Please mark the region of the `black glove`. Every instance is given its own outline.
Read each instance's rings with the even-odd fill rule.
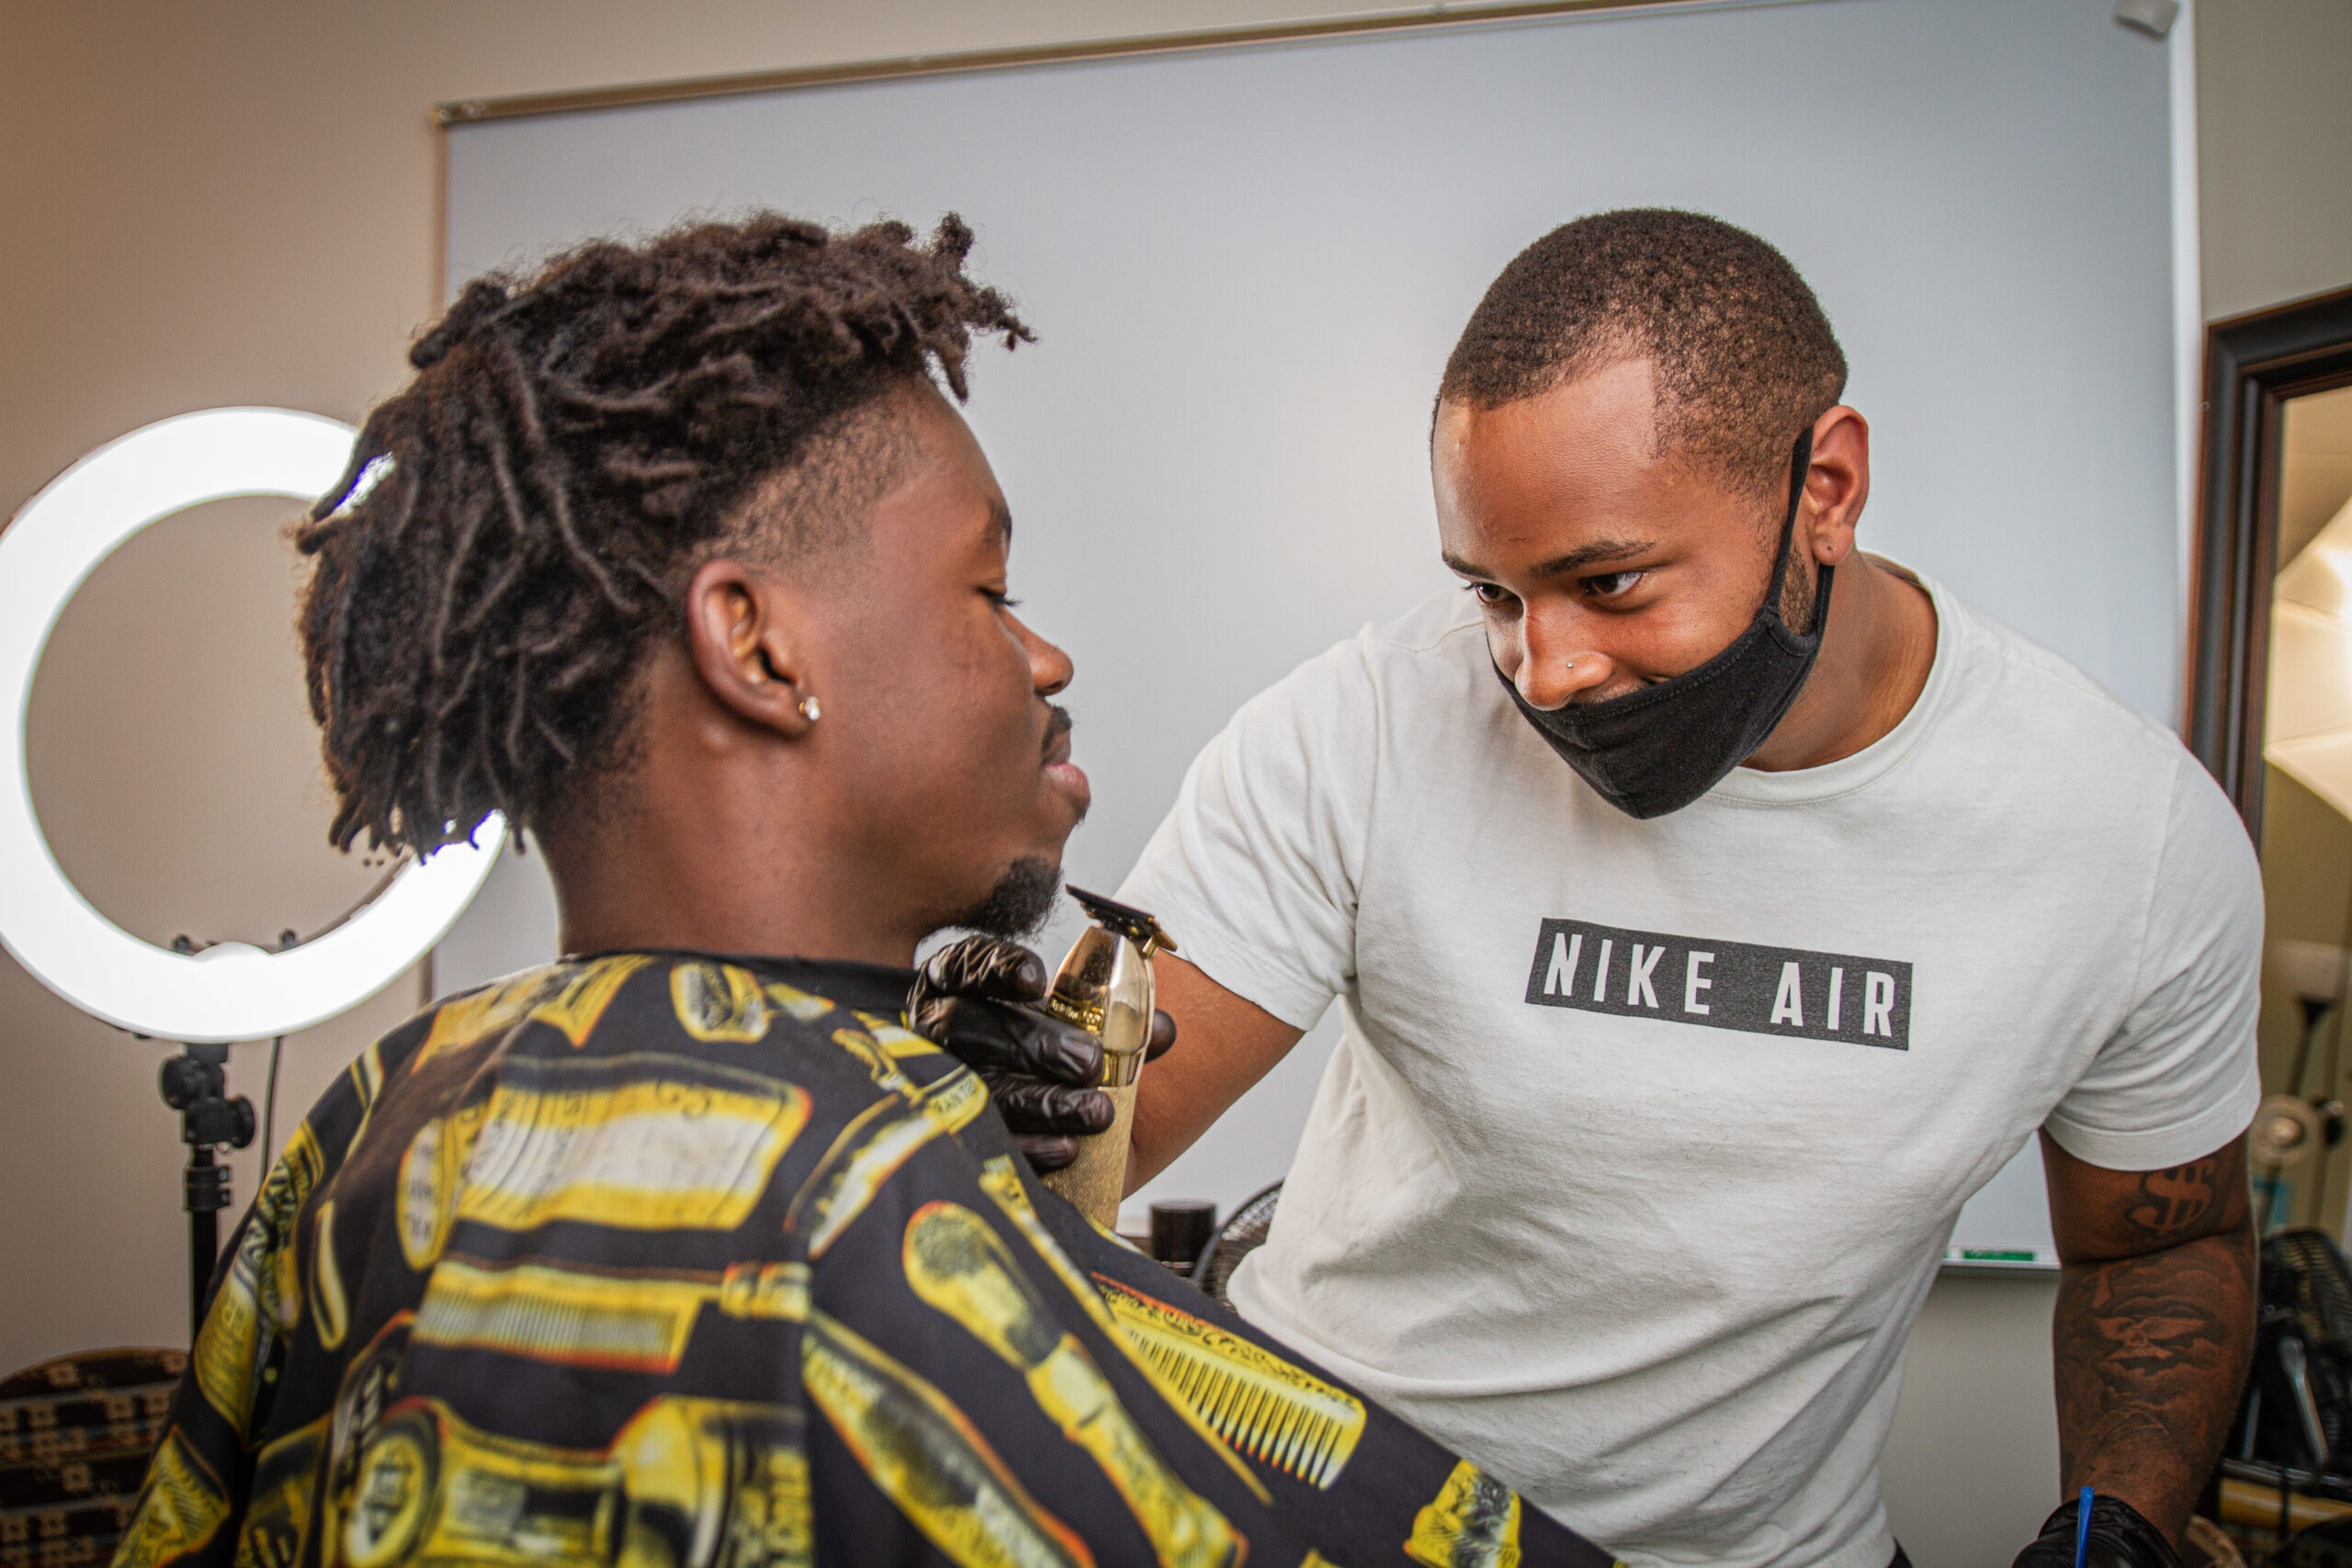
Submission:
[[[2113,1495],[2094,1495],[2085,1568],[2182,1568],[2181,1559],[2161,1532],[2132,1506]],[[2073,1568],[2075,1551],[2079,1499],[2066,1502],[2047,1518],[2038,1538],[2018,1554],[2012,1568]]]
[[[1051,976],[1039,956],[1014,942],[976,934],[942,948],[922,964],[906,1003],[909,1026],[955,1055],[980,1075],[1020,1149],[1040,1172],[1062,1168],[1076,1159],[1076,1137],[1108,1131],[1115,1115],[1108,1095],[1086,1086],[1101,1066],[1102,1049],[1093,1036],[1041,1010]],[[1174,1023],[1157,1010],[1146,1060],[1160,1056],[1175,1042]]]

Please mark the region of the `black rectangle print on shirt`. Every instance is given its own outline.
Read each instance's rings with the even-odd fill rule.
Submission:
[[[1907,1050],[1913,967],[1910,963],[1608,927],[1576,920],[1544,919],[1540,928],[1525,999],[1531,1004],[1714,1028]]]

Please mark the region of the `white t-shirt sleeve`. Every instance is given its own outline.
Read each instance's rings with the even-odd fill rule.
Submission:
[[[1154,913],[1188,959],[1219,985],[1301,1030],[1311,1028],[1353,977],[1358,874],[1375,766],[1376,707],[1363,640],[1351,638],[1311,660],[1242,707],[1192,763],[1171,811],[1152,837],[1117,897]]]
[[[2249,1125],[2260,1096],[2256,1042],[2264,911],[2258,864],[2239,818],[2204,770],[2184,754],[2177,775],[2165,847],[2154,879],[2133,1008],[2044,1124],[2058,1145],[2088,1164],[2117,1170],[2161,1169],[2192,1161],[2224,1145]]]

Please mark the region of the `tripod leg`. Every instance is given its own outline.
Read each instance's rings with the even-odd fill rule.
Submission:
[[[202,1324],[209,1284],[219,1257],[219,1212],[226,1201],[228,1169],[216,1164],[212,1149],[199,1145],[192,1150],[185,1175],[185,1197],[189,1224],[191,1345]]]

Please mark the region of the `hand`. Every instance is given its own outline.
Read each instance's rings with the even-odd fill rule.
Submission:
[[[2182,1568],[2180,1558],[2156,1528],[2134,1508],[2120,1498],[2100,1493],[2094,1497],[2085,1568]],[[2079,1501],[2068,1501],[2046,1519],[2041,1535],[2018,1555],[2012,1568],[2074,1568]]]
[[[943,947],[921,966],[906,1004],[909,1026],[951,1053],[980,1075],[1021,1151],[1039,1172],[1061,1169],[1077,1158],[1077,1137],[1107,1132],[1115,1116],[1109,1096],[1089,1085],[1102,1066],[1101,1044],[1087,1032],[1042,1011],[1051,976],[1040,957],[1015,942],[976,934]],[[1172,1046],[1176,1032],[1173,1021],[1156,1009],[1146,1059],[1156,1059]]]

